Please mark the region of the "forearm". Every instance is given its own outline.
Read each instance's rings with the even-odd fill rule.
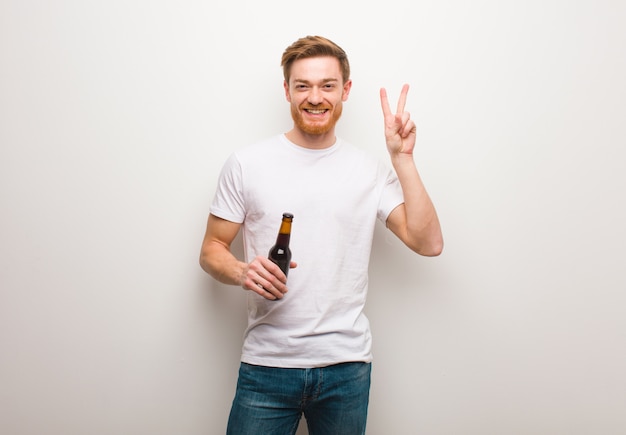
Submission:
[[[200,265],[202,269],[215,279],[220,282],[231,285],[241,285],[245,279],[246,272],[248,267],[247,263],[239,261],[232,253],[228,247],[216,241],[211,242],[207,242],[203,247],[200,257]]]
[[[407,246],[416,252],[428,256],[435,256],[440,254],[443,247],[443,239],[439,220],[434,206],[417,170],[412,154],[400,153],[392,157],[392,163],[402,187],[404,199],[404,214],[400,227],[395,230],[402,233],[400,237]]]
[[[258,256],[249,264],[238,260],[232,253],[228,244],[206,237],[203,245],[200,257],[200,266],[215,279],[225,284],[240,286],[246,290],[250,290],[267,299],[273,300],[282,298],[287,291],[286,278],[278,266],[265,257]],[[296,267],[296,263],[292,262],[291,267]]]

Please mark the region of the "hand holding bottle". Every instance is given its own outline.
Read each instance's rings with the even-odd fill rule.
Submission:
[[[270,250],[267,258],[257,256],[248,266],[245,273],[242,286],[246,289],[251,290],[268,299],[272,300],[281,299],[287,291],[286,283],[288,273],[290,268],[295,268],[297,264],[291,261],[291,251],[289,247],[293,214],[285,212],[283,215],[276,242]]]
[[[250,262],[245,270],[242,279],[242,287],[247,290],[253,291],[263,297],[270,300],[281,299],[288,290],[286,285],[287,277],[282,271],[279,266],[264,256],[258,256]],[[290,262],[290,268],[294,268],[298,265],[294,262]]]

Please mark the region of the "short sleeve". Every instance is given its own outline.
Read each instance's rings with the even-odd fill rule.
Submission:
[[[378,207],[378,212],[377,217],[381,222],[386,223],[389,214],[398,206],[404,202],[403,192],[399,181],[396,174],[390,168],[381,166],[380,170],[384,175],[382,182],[383,184]]]
[[[210,213],[223,219],[238,223],[242,223],[245,218],[245,204],[243,192],[243,185],[241,165],[235,154],[232,154],[225,163],[221,171],[218,181],[216,192],[212,203],[210,207]]]

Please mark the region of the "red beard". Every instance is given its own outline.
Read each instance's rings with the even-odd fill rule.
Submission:
[[[302,115],[301,110],[291,105],[291,111],[292,117],[297,128],[308,134],[315,135],[320,135],[328,132],[332,130],[341,116],[342,112],[342,105],[338,104],[332,112],[330,117],[324,123],[316,122],[307,122]],[[326,109],[331,110],[331,108],[326,106],[320,106],[313,109]],[[308,107],[306,108],[312,109],[312,107]]]

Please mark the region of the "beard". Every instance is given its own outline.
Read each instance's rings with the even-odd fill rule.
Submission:
[[[317,135],[325,134],[333,129],[340,118],[342,113],[342,104],[338,104],[331,113],[331,116],[323,123],[319,122],[309,123],[305,121],[299,108],[292,105],[291,108],[291,114],[295,124],[295,126],[306,134]],[[331,110],[330,107],[321,107],[306,107],[309,109],[324,109]]]

